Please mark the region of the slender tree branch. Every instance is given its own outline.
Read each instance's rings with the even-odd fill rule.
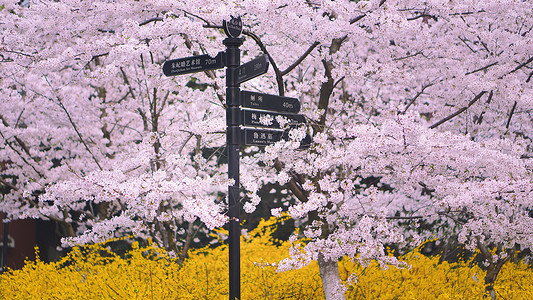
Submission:
[[[146,113],[139,107],[137,110],[141,117],[143,122],[143,131],[149,131],[148,119]]]
[[[421,14],[414,17],[408,18],[406,19],[409,21],[415,20],[417,19],[426,17],[427,18],[431,18],[436,21],[438,20],[438,18],[432,15],[427,14],[423,13],[425,14]]]
[[[294,178],[291,178],[288,183],[285,184],[286,187],[290,189],[293,194],[302,202],[307,202],[308,200],[308,193],[301,187],[297,184]],[[275,168],[278,172],[282,171],[283,167],[281,163],[277,158],[274,162],[274,166]]]
[[[135,99],[136,99],[135,95],[133,91],[133,89],[124,70],[121,66],[120,69],[120,70],[123,76],[124,81],[127,86],[128,86],[129,92],[134,100]]]
[[[25,110],[25,108],[23,108],[20,113],[14,125],[14,128],[17,128],[18,127],[23,114]]]
[[[506,125],[506,129],[508,129],[510,125],[511,119],[515,111],[515,109],[517,105],[517,101],[515,101],[513,105],[509,114],[508,121],[507,119]]]
[[[139,22],[139,26],[143,26],[148,24],[152,22],[164,21],[163,20],[163,18],[159,17],[153,17],[155,18],[151,18],[140,23]]]
[[[0,183],[1,183],[6,186],[13,190],[18,191],[19,189],[19,188],[12,184],[6,181],[2,178],[0,176]]]
[[[455,112],[439,121],[429,127],[431,129],[433,129],[446,122],[465,111],[482,97],[486,92],[487,91],[482,91],[477,95],[464,107]]]
[[[493,52],[489,50],[487,44],[481,40],[482,39],[478,36],[477,36],[479,41],[487,52],[490,53],[491,53]]]
[[[15,136],[14,137],[14,138],[17,143],[28,156],[31,157],[29,148],[27,146],[19,137]],[[6,120],[5,119],[2,115],[0,115],[0,119],[5,127],[10,127]],[[18,119],[16,123],[18,124],[19,120]],[[19,117],[20,119],[20,114]],[[16,124],[15,127],[16,129]]]
[[[183,142],[178,151],[178,154],[180,154],[180,156],[182,151],[186,145],[195,134],[191,133],[189,133],[189,134],[185,141]]]
[[[454,13],[448,14],[451,16],[460,16],[471,15],[475,13],[482,13],[487,12],[483,9],[480,10],[475,12],[471,11],[459,13]]]
[[[353,24],[364,18],[367,14],[363,14],[363,15],[358,16],[351,20],[350,21],[349,23],[352,25]]]
[[[281,76],[283,76],[289,73],[290,72],[295,68],[320,44],[319,42],[314,42],[306,51],[303,55],[298,58],[293,64],[283,71],[281,72]]]
[[[466,41],[467,41],[467,40],[460,37],[459,38],[473,53],[477,53],[477,51],[471,48],[470,45],[468,45]]]
[[[533,75],[533,70],[529,75],[526,81],[526,83],[529,83]]]
[[[410,216],[412,217],[404,216],[405,217],[400,216],[396,217],[395,216],[393,217],[385,217],[385,219],[390,220],[413,220],[422,219],[425,217],[421,216]]]
[[[260,48],[264,54],[265,53],[267,55],[276,75],[276,80],[278,87],[278,92],[280,96],[284,96],[284,93],[283,76],[279,68],[261,40],[257,35],[247,30],[243,30],[243,34],[248,36],[252,38]]]
[[[488,65],[478,69],[465,73],[465,75],[469,75],[477,72],[485,70],[493,66],[498,64],[498,62],[493,62],[495,63],[492,63]]]
[[[44,178],[44,175],[36,169],[36,167],[25,158],[23,154],[14,147],[10,141],[9,143],[5,135],[0,131],[0,135],[6,142],[6,143],[10,149],[16,153],[23,161],[25,163],[33,169],[39,176],[39,177]],[[26,155],[30,158],[36,163],[38,163],[37,162],[34,157],[33,158],[30,154],[30,150],[22,140],[16,136],[14,138],[17,143],[22,149]],[[0,119],[1,119],[4,126],[9,127],[5,119],[0,114]]]
[[[73,127],[80,141],[84,146],[91,156],[100,170],[103,170],[98,160],[94,155],[83,138],[80,131],[79,131],[77,126],[71,117],[71,116],[69,112],[63,104],[60,97],[56,95],[57,103],[51,98],[45,96],[36,92],[35,93],[40,95],[44,97],[57,104],[65,113],[70,123]],[[54,94],[56,94],[56,90],[53,88],[51,84],[46,75],[43,75],[48,85]]]
[[[90,60],[80,69],[80,71],[88,67],[89,64],[93,61],[101,57],[109,55],[109,52],[105,52],[107,53],[104,53],[92,56]]]
[[[335,82],[333,86],[334,89],[340,82],[342,82],[345,78],[345,76],[343,76]]]
[[[528,64],[532,62],[533,62],[533,56],[531,57],[525,62],[521,64],[514,69],[507,74],[511,74],[526,66]]]
[[[70,114],[59,98],[60,97],[57,97],[58,101],[58,104],[66,114],[68,119],[70,123],[73,127],[80,141],[84,146],[91,156],[93,160],[96,164],[100,170],[103,170],[98,160],[92,152],[83,138],[83,137],[77,126],[71,117]]]
[[[28,57],[33,59],[34,57],[33,55],[27,54],[19,51],[9,50],[5,48],[0,48],[0,51],[4,51],[3,52],[15,54]]]
[[[424,85],[420,91],[415,95],[407,105],[401,114],[405,114],[409,107],[415,102],[418,97],[422,95],[427,88],[432,86],[436,83],[429,83],[425,85]]]
[[[396,58],[393,59],[393,61],[397,61],[413,57],[418,55],[423,54],[423,51],[419,51],[413,54],[409,55],[408,55],[404,57]]]
[[[480,114],[475,121],[478,125],[481,124],[486,108],[480,113]],[[486,102],[487,106],[490,104],[493,97],[493,90],[491,90],[489,94],[488,98]]]
[[[367,16],[367,13],[360,15],[350,20],[350,25],[351,25],[357,22]],[[380,7],[387,1],[385,0],[381,0],[379,6]]]

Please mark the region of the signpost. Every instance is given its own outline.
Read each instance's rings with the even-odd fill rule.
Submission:
[[[247,91],[241,91],[241,104],[243,107],[250,108],[260,109],[278,112],[298,113],[300,110],[300,104],[298,99],[267,94],[265,94]]]
[[[242,125],[246,126],[250,126],[272,128],[282,129],[283,126],[279,123],[285,121],[287,126],[291,125],[295,125],[305,123],[305,116],[300,114],[287,114],[264,111],[252,110],[244,109],[241,110],[242,114]]]
[[[284,132],[279,130],[268,130],[262,129],[245,128],[243,131],[243,138],[244,144],[248,145],[263,146],[269,145],[274,143],[280,141]]]
[[[240,66],[235,69],[235,78],[236,84],[239,84],[249,80],[266,73],[268,69],[269,64],[267,55],[263,55],[256,58],[251,61]]]
[[[240,17],[234,17],[229,21],[223,21],[223,28],[227,36],[223,43],[226,47],[226,52],[220,52],[214,57],[203,55],[182,58],[166,61],[163,65],[163,73],[167,76],[172,76],[217,69],[226,68],[226,131],[228,166],[228,177],[233,180],[234,184],[228,187],[229,247],[229,300],[240,299],[240,191],[239,168],[240,146],[247,145],[266,146],[288,138],[287,132],[282,125],[288,125],[290,129],[305,122],[305,116],[298,114],[300,107],[299,99],[240,90],[240,84],[263,74],[267,72],[269,65],[267,54],[260,56],[244,64],[240,64],[240,47],[243,42],[239,37],[242,32],[242,22]],[[308,147],[312,140],[308,135],[301,143],[301,148]],[[248,109],[241,110],[241,106]]]
[[[163,65],[163,73],[167,76],[172,76],[198,72],[210,70],[219,69],[224,67],[225,56],[225,52],[219,52],[214,58],[207,55],[202,55],[183,58],[166,61]]]

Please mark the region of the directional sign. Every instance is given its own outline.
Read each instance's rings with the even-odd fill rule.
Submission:
[[[163,65],[163,73],[167,76],[173,76],[204,71],[218,69],[225,67],[224,60],[225,52],[219,52],[214,58],[208,55],[204,55],[182,58],[166,61]]]
[[[244,144],[247,145],[266,146],[274,143],[280,141],[285,131],[277,130],[255,129],[248,128],[244,128],[243,131],[243,136]]]
[[[249,80],[263,74],[267,72],[269,64],[267,55],[262,55],[245,64],[241,65],[235,69],[235,78],[236,84],[239,84]]]
[[[285,119],[288,125],[295,125],[307,122],[306,121],[304,115],[298,114],[288,114],[276,113],[265,111],[242,109],[242,125],[247,126],[251,126],[271,128],[278,128],[278,129],[282,127],[278,119]]]
[[[275,143],[281,140],[289,140],[288,131],[264,129],[243,128],[242,133],[242,139],[245,145],[263,146],[267,146]],[[306,134],[306,136],[301,142],[299,149],[305,149],[309,148],[312,140],[310,136]]]
[[[251,108],[260,109],[278,112],[282,112],[297,113],[300,111],[300,103],[298,99],[294,98],[265,94],[247,91],[241,91],[240,95],[241,97],[241,103],[243,107]]]

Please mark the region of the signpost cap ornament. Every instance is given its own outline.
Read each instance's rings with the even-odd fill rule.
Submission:
[[[225,20],[223,21],[223,25],[224,31],[228,37],[233,38],[237,38],[242,32],[242,21],[240,16],[238,17],[234,17],[232,16],[230,21],[229,22]]]

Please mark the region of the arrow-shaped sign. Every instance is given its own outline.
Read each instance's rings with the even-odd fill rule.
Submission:
[[[286,124],[290,126],[305,123],[305,116],[300,114],[286,114],[255,110],[243,109],[242,112],[242,125],[247,126],[251,126],[271,128],[282,128],[280,121],[283,123],[280,119],[286,119]]]
[[[274,143],[280,141],[282,137],[284,132],[280,130],[256,129],[246,128],[242,130],[244,144],[247,145],[266,146]]]
[[[214,58],[208,55],[202,55],[189,57],[170,60],[166,61],[163,65],[163,73],[167,76],[173,76],[204,71],[218,69],[225,67],[225,52],[219,52]]]
[[[285,97],[267,94],[259,93],[248,91],[241,91],[240,98],[241,96],[241,105],[244,107],[251,108],[260,109],[279,112],[298,113],[300,110],[300,101],[296,98]]]
[[[288,140],[289,139],[287,130],[283,131],[281,130],[263,129],[243,128],[242,131],[242,140],[245,145],[263,146],[267,146],[277,142],[283,139]],[[299,149],[304,149],[309,148],[312,140],[310,136],[306,134],[306,136],[301,142]]]
[[[236,84],[239,84],[249,80],[263,74],[267,72],[269,64],[267,55],[262,55],[252,60],[247,63],[241,65],[235,69],[235,78]]]

